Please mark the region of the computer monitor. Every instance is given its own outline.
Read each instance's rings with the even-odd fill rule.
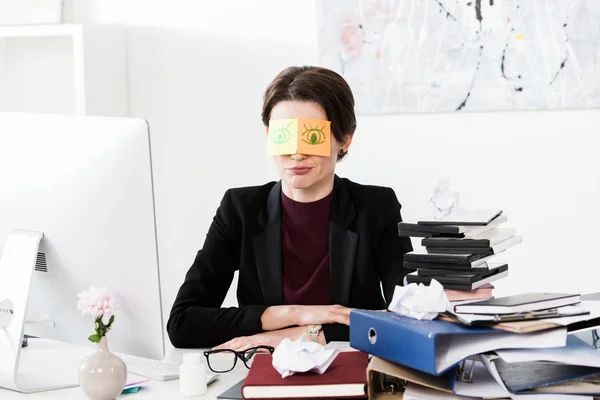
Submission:
[[[20,348],[23,334],[74,344],[94,346],[87,339],[94,331],[94,317],[82,317],[77,308],[77,294],[91,286],[106,286],[115,296],[119,306],[113,326],[107,337],[110,351],[161,360],[164,356],[164,333],[161,301],[149,132],[146,121],[138,119],[8,113],[0,113],[0,250],[3,246],[0,262],[0,387],[29,392],[77,385],[78,359],[67,362],[65,356],[46,354],[41,358]]]

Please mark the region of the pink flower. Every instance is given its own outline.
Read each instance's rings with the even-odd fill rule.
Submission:
[[[89,290],[78,294],[79,299],[77,303],[77,308],[82,314],[82,316],[90,315],[96,317],[101,317],[104,324],[108,323],[110,318],[114,313],[114,312],[117,307],[116,303],[109,293],[106,287],[97,288],[91,285]]]

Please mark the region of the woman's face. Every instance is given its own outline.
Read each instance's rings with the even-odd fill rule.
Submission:
[[[290,155],[277,155],[273,156],[279,175],[283,182],[293,189],[308,189],[314,187],[323,182],[334,174],[338,154],[343,147],[346,151],[348,146],[342,146],[335,138],[332,133],[331,138],[331,150],[330,157],[326,157],[311,155],[296,154]],[[290,101],[281,101],[274,106],[271,112],[270,119],[292,119],[303,118],[327,120],[326,114],[322,107],[317,103],[312,102]],[[352,137],[348,135],[349,140]]]

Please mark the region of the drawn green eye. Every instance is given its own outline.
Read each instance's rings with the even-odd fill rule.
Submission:
[[[302,134],[302,140],[306,143],[312,145],[318,145],[324,143],[326,140],[326,136],[324,132],[323,133],[323,128],[312,128],[312,126],[308,128],[304,126],[305,130]]]
[[[287,143],[290,139],[292,135],[288,128],[290,127],[291,123],[291,121],[286,127],[282,125],[278,127],[274,127],[273,130],[272,134],[270,136],[271,141],[276,144],[283,144]]]

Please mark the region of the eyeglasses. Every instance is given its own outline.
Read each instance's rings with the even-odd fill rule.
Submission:
[[[258,353],[266,353],[271,354],[275,351],[274,347],[268,346],[257,346],[241,351],[237,351],[228,349],[204,351],[205,356],[210,370],[216,373],[225,373],[234,369],[238,359],[242,360],[245,366],[249,369],[251,365],[251,361],[253,356]]]

